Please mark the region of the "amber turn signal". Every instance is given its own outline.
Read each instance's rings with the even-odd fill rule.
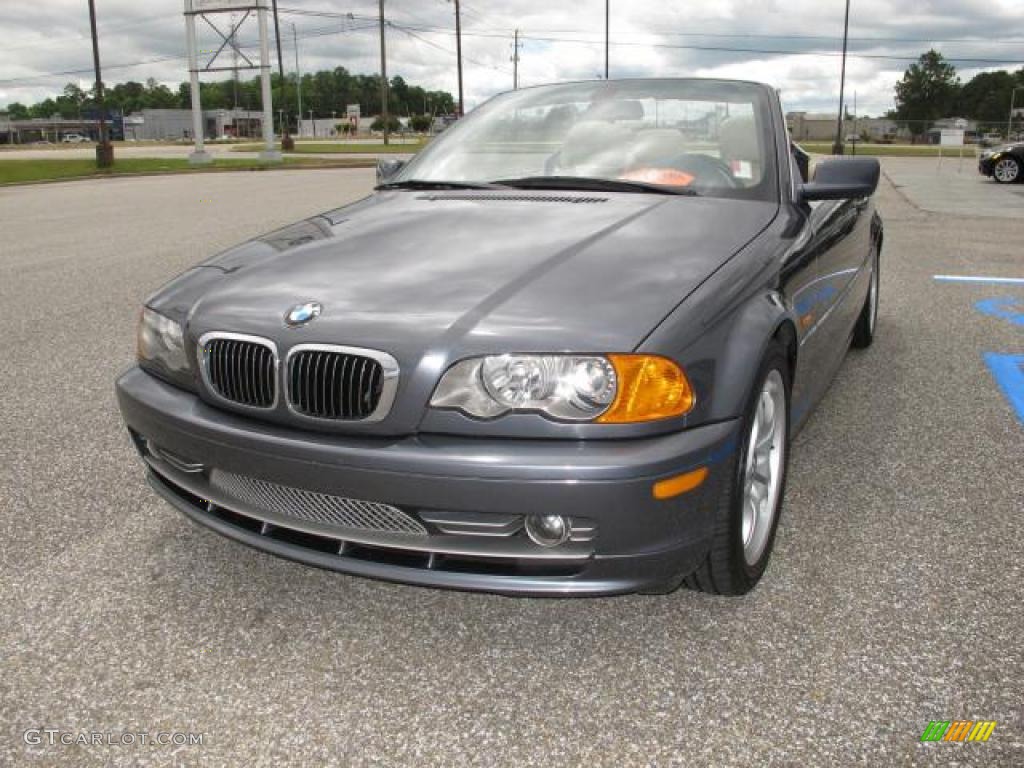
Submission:
[[[645,355],[607,355],[615,369],[617,380],[617,395],[609,408],[597,421],[605,424],[646,422],[680,416],[689,412],[695,404],[695,395],[683,370],[674,362],[664,357]]]
[[[696,470],[661,481],[653,485],[652,492],[655,499],[664,500],[676,497],[700,487],[706,479],[709,473],[707,467],[702,467]]]

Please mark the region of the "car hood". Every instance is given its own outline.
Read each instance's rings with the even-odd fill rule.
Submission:
[[[506,350],[604,352],[631,351],[688,294],[771,222],[777,206],[758,202],[632,194],[421,192],[382,193],[351,206],[314,218],[238,247],[206,263],[202,289],[189,298],[190,331],[224,330],[265,335],[283,343],[316,341],[386,349],[401,359],[433,351],[449,356]],[[282,316],[295,304],[312,300],[323,304],[322,316],[303,329],[285,329]]]
[[[400,363],[404,389],[413,385],[418,401],[406,416],[410,428],[444,369],[454,361],[472,355],[506,352],[631,352],[695,288],[773,221],[778,205],[752,201],[622,193],[509,192],[385,192],[239,246],[190,271],[149,300],[150,307],[187,321],[188,336],[194,341],[211,330],[263,336],[274,340],[282,354],[297,343],[327,343],[387,351]],[[322,314],[303,328],[286,328],[283,317],[291,307],[310,300],[322,304]]]

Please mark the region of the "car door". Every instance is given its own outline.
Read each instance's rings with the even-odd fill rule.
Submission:
[[[843,360],[854,325],[863,307],[870,280],[869,256],[871,249],[871,198],[860,198],[823,203],[819,224],[822,234],[818,257],[821,286],[818,309],[819,324],[818,329],[824,343],[826,368],[830,376]]]
[[[790,296],[799,322],[800,344],[797,380],[794,384],[794,416],[797,424],[825,392],[847,349],[851,331],[864,301],[869,281],[867,258],[870,252],[872,206],[870,199],[810,202],[799,201],[798,182],[807,179],[808,167],[800,162],[801,154],[794,149],[792,153],[793,201],[806,217],[796,258],[810,265]]]

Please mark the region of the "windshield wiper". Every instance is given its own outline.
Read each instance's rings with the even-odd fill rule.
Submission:
[[[511,179],[503,179],[494,183],[507,187],[526,189],[638,192],[670,195],[699,196],[696,191],[689,188],[668,186],[631,180],[568,176],[534,176]]]
[[[380,190],[404,189],[419,190],[447,190],[470,189],[498,189],[498,185],[490,183],[453,181],[436,181],[416,179],[379,184],[375,189]]]

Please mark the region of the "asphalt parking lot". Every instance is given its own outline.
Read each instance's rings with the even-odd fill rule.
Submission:
[[[941,158],[884,158],[883,167],[889,181],[911,206],[922,211],[960,216],[1024,220],[1024,185],[1000,185],[978,173],[978,159],[973,148],[966,148],[963,158],[956,154]]]
[[[0,765],[559,765],[628,766],[1024,765],[1024,571],[1024,427],[986,362],[986,355],[1024,355],[1024,285],[937,282],[934,275],[1024,277],[1024,219],[940,212],[912,186],[883,181],[879,204],[886,221],[879,337],[867,352],[851,352],[829,394],[795,443],[785,510],[774,557],[762,585],[744,599],[713,598],[682,590],[670,596],[572,600],[532,600],[425,590],[318,571],[252,551],[189,524],[149,490],[114,406],[113,380],[132,360],[137,307],[152,289],[187,266],[239,240],[366,194],[373,171],[333,170],[110,180],[0,189],[0,387],[5,395],[0,413]],[[201,747],[26,745],[25,730],[47,728],[70,732],[193,732],[205,735]],[[918,743],[929,720],[997,720],[998,726],[985,744]]]

